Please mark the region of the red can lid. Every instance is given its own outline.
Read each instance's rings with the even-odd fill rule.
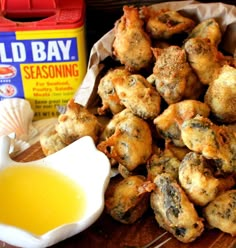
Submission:
[[[13,27],[17,28],[17,30],[22,29],[28,29],[30,26],[36,29],[51,26],[51,28],[66,28],[66,24],[67,25],[79,25],[83,24],[84,20],[85,10],[85,5],[84,0],[21,0],[0,0],[0,31],[4,27],[8,28]],[[31,20],[28,22],[25,20]],[[65,27],[62,27],[63,24]],[[37,21],[34,20],[37,19]]]

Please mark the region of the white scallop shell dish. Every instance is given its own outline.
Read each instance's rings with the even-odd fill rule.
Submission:
[[[7,135],[11,133],[15,133],[16,135],[16,139],[21,140],[27,141],[38,132],[37,131],[32,125],[32,122],[34,114],[34,112],[31,107],[30,103],[27,100],[19,98],[9,98],[1,101],[0,102],[0,136]]]
[[[14,246],[28,248],[41,248],[50,246],[79,233],[83,231],[96,221],[104,210],[104,194],[109,182],[110,176],[110,164],[108,159],[105,155],[97,149],[91,137],[87,136],[81,138],[59,151],[46,157],[35,161],[27,162],[17,162],[11,159],[9,155],[10,139],[7,135],[0,138],[0,171],[7,167],[18,165],[26,165],[47,166],[61,173],[80,185],[80,187],[84,190],[86,199],[86,209],[84,215],[76,222],[62,225],[41,235],[36,235],[19,228],[5,224],[0,224],[0,240]]]

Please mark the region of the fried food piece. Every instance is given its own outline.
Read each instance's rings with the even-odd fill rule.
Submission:
[[[97,148],[108,156],[108,158],[111,158],[125,166],[129,171],[132,171],[138,166],[145,163],[150,156],[152,152],[152,136],[151,131],[148,124],[142,119],[132,114],[129,110],[126,109],[121,112],[121,116],[120,120],[118,120],[113,134],[105,140],[100,142],[97,147]]]
[[[157,187],[151,194],[150,200],[151,204],[151,207],[154,211],[156,220],[161,227],[173,234],[176,238],[182,242],[186,243],[194,241],[198,236],[200,236],[204,229],[203,221],[198,215],[193,204],[189,200],[185,193],[179,185],[175,179],[168,174],[164,173],[157,176],[154,181]]]
[[[160,174],[163,173],[167,173],[177,180],[178,176],[178,171],[180,163],[180,162],[174,155],[170,150],[166,149],[163,151],[159,149],[159,152],[154,153],[150,158],[147,163],[147,179],[151,181],[154,181],[155,177]]]
[[[145,6],[141,8],[142,16],[143,14],[146,24],[146,28],[147,32],[151,35],[152,38],[159,39],[168,39],[172,37],[173,35],[182,33],[187,32],[187,33],[191,31],[195,25],[195,23],[192,19],[185,17],[178,12],[173,10],[166,9],[156,10],[153,8],[147,7]]]
[[[186,146],[182,147],[175,146],[171,141],[167,140],[166,139],[165,145],[166,149],[170,150],[173,154],[178,160],[182,161],[186,154],[190,152],[190,151]]]
[[[124,110],[118,113],[113,116],[104,128],[99,138],[99,143],[102,143],[100,142],[105,141],[114,134],[117,126],[119,122],[125,121],[126,119],[131,118],[132,120],[133,116],[133,115],[131,111],[127,109],[124,109]],[[120,173],[123,177],[126,177],[128,175],[132,174],[126,167],[121,164],[119,164],[118,169]],[[111,157],[109,158],[112,166],[116,166],[118,163],[118,161]]]
[[[131,119],[133,116],[133,115],[131,111],[127,109],[125,109],[120,112],[114,115],[105,126],[100,136],[99,141],[100,142],[107,140],[107,139],[115,133],[116,126],[117,126],[119,122],[121,122],[126,119],[130,117]]]
[[[208,85],[212,83],[218,76],[220,70],[223,65],[227,63],[227,61],[221,53],[217,50],[216,46],[212,44],[210,40],[207,38],[195,37],[197,38],[192,38],[187,40],[184,45],[184,48],[187,54],[188,60],[191,66],[197,75],[200,80],[203,84]]]
[[[43,152],[45,156],[47,156],[56,152],[62,149],[67,146],[61,139],[57,132],[54,130],[50,130],[49,132],[45,133],[40,136],[40,144]]]
[[[153,57],[151,49],[151,40],[143,28],[144,23],[139,16],[139,12],[138,9],[132,6],[124,6],[123,11],[124,13],[120,20],[115,23],[115,38],[113,44],[113,53],[116,58],[130,71],[135,72],[145,68],[149,67],[152,61]]]
[[[184,99],[197,99],[201,93],[202,85],[195,74],[188,62],[185,50],[177,46],[171,46],[163,49],[157,48],[152,48],[153,52],[156,59],[155,65],[153,69],[153,74],[155,78],[155,84],[156,88],[159,93],[164,99],[168,104],[172,104]]]
[[[82,137],[87,135],[92,137],[95,143],[96,142],[97,142],[102,127],[95,115],[89,112],[86,108],[79,104],[74,102],[74,99],[70,99],[68,103],[66,112],[58,117],[58,122],[56,125],[55,129],[63,142],[66,144],[69,144]]]
[[[209,105],[214,116],[215,116],[218,121],[225,123],[232,123],[236,121],[236,68],[226,65],[224,66],[223,66],[218,77],[209,86],[205,95],[204,102]]]
[[[159,94],[155,89],[142,75],[136,74],[130,75],[123,75],[123,77],[118,77],[114,79],[114,86],[118,96],[122,104],[127,108],[131,110],[133,114],[138,116],[144,119],[153,119],[159,114],[160,110],[161,98]]]
[[[222,37],[222,35],[219,24],[218,23],[214,18],[211,18],[204,20],[201,22],[196,26],[193,29],[189,35],[187,39],[199,37],[204,38],[208,38],[213,45],[217,47],[221,41]]]
[[[115,78],[118,78],[123,76],[124,75],[128,75],[131,73],[124,68],[117,68],[115,69],[110,69],[101,79],[98,86],[98,90],[97,92],[100,97],[102,100],[102,107],[98,108],[98,113],[101,115],[106,114],[107,111],[112,111],[110,112],[114,115],[118,113],[123,110],[126,107],[121,103],[119,98],[114,87],[114,83],[113,82]]]
[[[206,158],[215,160],[216,165],[219,172],[226,173],[231,173],[236,172],[236,137],[232,131],[228,128],[221,126],[216,125],[207,118],[197,116],[189,120],[185,120],[181,126],[181,133],[182,139],[185,145],[191,150],[202,154]]]
[[[204,208],[204,216],[208,223],[212,228],[217,228],[226,233],[228,233],[232,235],[232,236],[236,236],[236,189],[226,191],[218,196]]]
[[[160,115],[155,118],[153,122],[156,128],[158,133],[165,139],[167,140],[171,140],[176,146],[181,147],[185,146],[181,137],[181,134],[179,126],[183,121],[192,118],[198,114],[207,117],[209,116],[210,110],[207,104],[201,102],[196,100],[185,100],[168,106]]]
[[[142,216],[149,206],[150,193],[156,186],[152,183],[147,181],[144,176],[137,175],[135,176],[131,176],[124,179],[114,185],[111,190],[108,190],[105,195],[105,203],[106,211],[116,220],[122,223],[127,224],[132,224]]]
[[[189,152],[184,158],[181,162],[179,168],[179,181],[181,186],[184,190],[191,202],[197,205],[202,206],[207,205],[210,201],[214,200],[217,195],[221,192],[232,188],[235,184],[234,178],[232,176],[224,178],[216,178],[213,174],[212,167],[208,163],[206,159],[201,155],[194,152]]]

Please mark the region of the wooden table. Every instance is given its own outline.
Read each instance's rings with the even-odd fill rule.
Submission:
[[[90,227],[81,233],[59,243],[51,247],[54,248],[78,248],[76,247],[85,248],[124,248],[130,247],[134,248],[138,246],[146,244],[165,231],[158,226],[158,225],[151,210],[149,210],[141,219],[134,224],[130,225],[121,224],[114,220],[104,212],[96,222]],[[202,236],[192,243],[184,244],[178,241],[169,234],[167,236],[172,238],[169,242],[164,245],[163,248],[236,248],[236,237],[232,237],[215,229],[204,231]],[[42,158],[44,156],[39,143],[35,143],[30,148],[14,158],[14,160],[24,162],[31,161]],[[13,248],[9,245],[0,243],[0,247]]]

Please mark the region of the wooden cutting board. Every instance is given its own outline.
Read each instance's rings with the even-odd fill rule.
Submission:
[[[158,225],[151,210],[149,210],[141,219],[134,224],[130,225],[122,224],[114,220],[104,212],[96,222],[90,227],[81,233],[59,243],[53,246],[53,248],[73,248],[77,247],[84,248],[135,248],[139,246],[143,246],[165,231],[158,226]],[[184,244],[177,240],[168,233],[161,241],[169,237],[173,238],[161,247],[166,248],[236,248],[236,238],[215,229],[210,230],[205,230],[202,236],[192,243]],[[36,160],[41,158],[44,156],[39,143],[37,143],[13,159],[17,161],[26,162]],[[11,248],[14,246],[11,246],[0,242],[0,247]],[[115,179],[112,179],[110,185]],[[154,248],[155,245],[151,246]]]

